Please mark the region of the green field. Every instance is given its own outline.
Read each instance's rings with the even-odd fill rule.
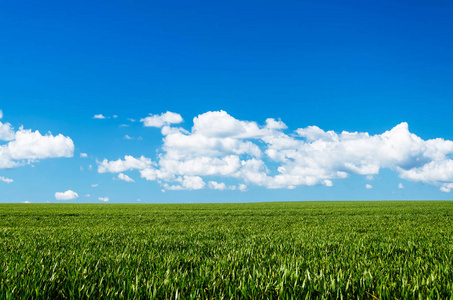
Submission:
[[[0,297],[9,299],[26,298],[176,298],[191,299],[272,298],[276,299],[309,298],[399,299],[428,298],[453,299],[453,202],[286,202],[280,203],[230,204],[14,204],[0,204]]]

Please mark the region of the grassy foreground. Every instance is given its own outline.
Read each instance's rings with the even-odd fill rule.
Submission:
[[[453,202],[285,202],[287,203],[150,205],[144,204],[119,205],[113,204],[0,204],[0,297],[9,299],[26,298],[193,298],[272,298],[276,299],[307,298],[401,299],[424,298],[453,299]]]

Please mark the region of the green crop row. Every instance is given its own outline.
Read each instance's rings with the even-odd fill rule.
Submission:
[[[453,299],[453,202],[293,202],[289,203],[156,205],[138,204],[76,204],[15,204],[0,205],[0,294],[1,299],[54,298],[77,298],[238,299],[243,298],[264,299]]]

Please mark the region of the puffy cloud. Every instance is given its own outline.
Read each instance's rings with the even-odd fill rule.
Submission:
[[[184,176],[182,177],[177,177],[175,181],[180,183],[181,184],[174,185],[164,184],[164,188],[168,190],[196,190],[203,189],[206,185],[206,184],[201,177],[197,176]]]
[[[85,158],[89,156],[85,153],[80,153],[80,157],[83,158]]]
[[[7,178],[3,176],[0,176],[0,181],[7,183],[8,183],[8,184],[13,182],[13,179]]]
[[[136,169],[141,170],[150,167],[152,164],[152,160],[143,156],[137,159],[130,155],[126,155],[123,160],[119,159],[115,161],[109,161],[105,158],[102,162],[98,162],[98,173],[104,173],[108,172],[113,173],[118,173],[130,170]]]
[[[72,157],[74,150],[74,144],[71,138],[60,135],[53,136],[50,132],[43,136],[39,131],[34,131],[20,127],[18,131],[15,132],[9,123],[0,123],[0,140],[9,142],[0,146],[0,169],[7,168],[12,168],[16,167],[37,161],[41,159],[65,157]]]
[[[243,192],[247,190],[247,186],[244,184],[239,184],[238,187],[239,190]]]
[[[404,187],[402,183],[399,183],[398,186],[399,189],[404,189]]]
[[[168,112],[160,115],[153,115],[141,120],[145,126],[162,127],[163,144],[155,164],[143,156],[138,159],[126,155],[125,160],[111,161],[105,160],[99,164],[99,172],[120,173],[127,170],[138,169],[142,178],[158,182],[166,190],[209,188],[223,190],[230,188],[217,181],[218,177],[238,180],[237,190],[247,190],[246,184],[252,184],[269,188],[285,188],[290,189],[303,185],[307,186],[318,185],[333,186],[333,180],[346,178],[351,174],[363,175],[370,181],[384,168],[394,170],[403,179],[423,182],[438,186],[446,193],[453,188],[453,141],[441,139],[424,140],[409,131],[408,124],[404,122],[381,134],[370,135],[366,132],[344,132],[325,131],[315,125],[297,129],[291,134],[284,133],[287,127],[281,120],[268,118],[263,126],[251,121],[238,120],[224,111],[210,111],[193,118],[193,126],[190,131],[169,125],[182,122],[180,115]]]
[[[55,195],[56,200],[71,200],[76,199],[80,196],[77,193],[71,190],[67,190],[69,191],[61,192],[56,192]]]
[[[208,184],[209,188],[212,189],[219,190],[223,190],[227,189],[226,184],[222,182],[223,183],[219,183],[215,181],[209,181]]]
[[[451,190],[452,188],[453,190],[453,183],[443,183],[440,189],[443,192],[449,193]]]
[[[373,189],[373,186],[369,184],[366,184],[365,187],[367,189]]]
[[[71,139],[60,134],[56,136],[54,136],[49,133],[43,136],[37,131],[26,130],[22,128],[15,133],[15,139],[7,144],[7,148],[10,153],[12,159],[17,160],[34,160],[50,158],[65,157],[73,157],[74,145]]]
[[[177,124],[183,122],[181,115],[171,112],[167,111],[166,113],[162,113],[161,115],[157,115],[149,114],[151,115],[140,120],[144,125],[146,127],[156,127],[160,128],[164,126],[164,125]]]
[[[109,201],[109,198],[107,197],[98,197],[99,202],[100,201],[107,202]]]
[[[228,114],[224,111],[215,111],[213,112],[208,112],[195,117],[193,121],[194,125],[192,129],[193,133],[206,137],[228,138],[256,138],[263,134],[255,122],[239,121]]]
[[[3,141],[9,141],[14,140],[15,136],[15,132],[14,132],[13,128],[10,123],[4,123],[0,122],[0,140]]]
[[[96,114],[98,115],[95,115],[91,118],[96,119],[106,119],[106,117],[101,114]]]
[[[126,175],[122,173],[121,173],[119,174],[118,175],[118,179],[128,182],[135,182],[134,180],[127,175]]]

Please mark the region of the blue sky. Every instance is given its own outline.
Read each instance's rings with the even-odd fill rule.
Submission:
[[[43,1],[0,2],[0,109],[2,113],[0,134],[0,202],[66,202],[55,198],[72,198],[69,202],[99,202],[99,198],[113,202],[135,202],[140,199],[141,203],[342,200],[452,199],[453,177],[452,144],[453,54],[453,2],[444,0],[350,1],[229,1],[224,3],[200,1],[81,1],[77,2]],[[101,113],[106,119],[92,118]]]

